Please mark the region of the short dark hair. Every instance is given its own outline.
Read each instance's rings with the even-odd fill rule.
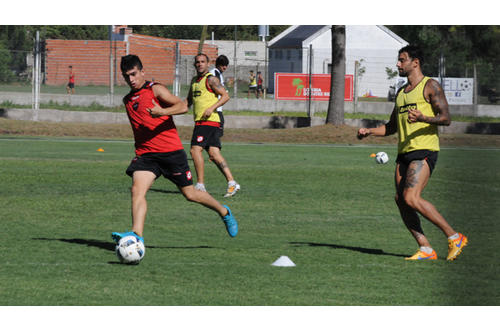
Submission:
[[[400,49],[398,53],[399,55],[404,52],[408,53],[408,56],[412,59],[418,59],[420,63],[421,67],[424,62],[424,58],[422,50],[418,46],[414,45],[408,45]]]
[[[194,58],[195,63],[196,62],[196,58],[200,56],[205,56],[205,57],[207,61],[208,64],[209,62],[209,58],[206,54],[202,53],[198,53]]]
[[[122,56],[120,66],[122,72],[125,72],[131,70],[136,66],[139,70],[143,70],[143,66],[141,61],[137,55],[136,55],[128,54],[130,55]]]
[[[217,57],[215,65],[218,66],[227,66],[229,65],[229,61],[227,57],[225,55],[221,55]]]

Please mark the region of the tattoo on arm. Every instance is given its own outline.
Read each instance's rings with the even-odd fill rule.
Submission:
[[[423,164],[424,160],[418,160],[416,161],[412,161],[407,171],[406,176],[405,184],[405,188],[412,188],[416,186],[419,182],[419,175],[423,167]]]
[[[434,117],[425,117],[425,122],[430,124],[441,125],[449,125],[451,121],[450,117],[448,104],[443,90],[437,81],[431,79],[429,85],[430,91],[429,96],[431,105],[433,109],[436,114]]]
[[[221,81],[217,78],[213,76],[210,76],[208,81],[210,85],[211,88],[218,94],[219,94],[222,92],[219,90],[224,88],[220,82]]]

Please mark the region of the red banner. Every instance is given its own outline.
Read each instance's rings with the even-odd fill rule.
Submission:
[[[309,74],[292,73],[275,73],[275,86],[274,90],[275,94],[275,99],[280,100],[309,100],[309,93],[311,93],[311,99],[315,101],[328,101],[330,96],[330,74],[312,74],[311,88],[309,85]],[[353,75],[345,75],[345,82],[344,101],[353,101]]]

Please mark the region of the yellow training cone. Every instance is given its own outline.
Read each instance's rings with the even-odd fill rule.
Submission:
[[[104,152],[104,149],[100,148],[96,150],[99,152]]]
[[[373,153],[369,156],[372,158],[376,157],[376,155],[377,154]]]

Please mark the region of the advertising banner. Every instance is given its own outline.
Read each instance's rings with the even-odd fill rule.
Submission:
[[[473,94],[474,78],[454,78],[446,77],[443,78],[442,87],[445,93],[445,95],[449,104],[473,104]],[[436,81],[440,82],[439,78],[433,77]]]
[[[330,74],[312,74],[311,87],[309,85],[309,74],[291,73],[275,73],[275,99],[280,100],[299,100],[304,101],[309,99],[309,94],[311,94],[311,99],[315,101],[328,101],[330,96]],[[345,75],[345,80],[344,101],[353,101],[353,75]]]

